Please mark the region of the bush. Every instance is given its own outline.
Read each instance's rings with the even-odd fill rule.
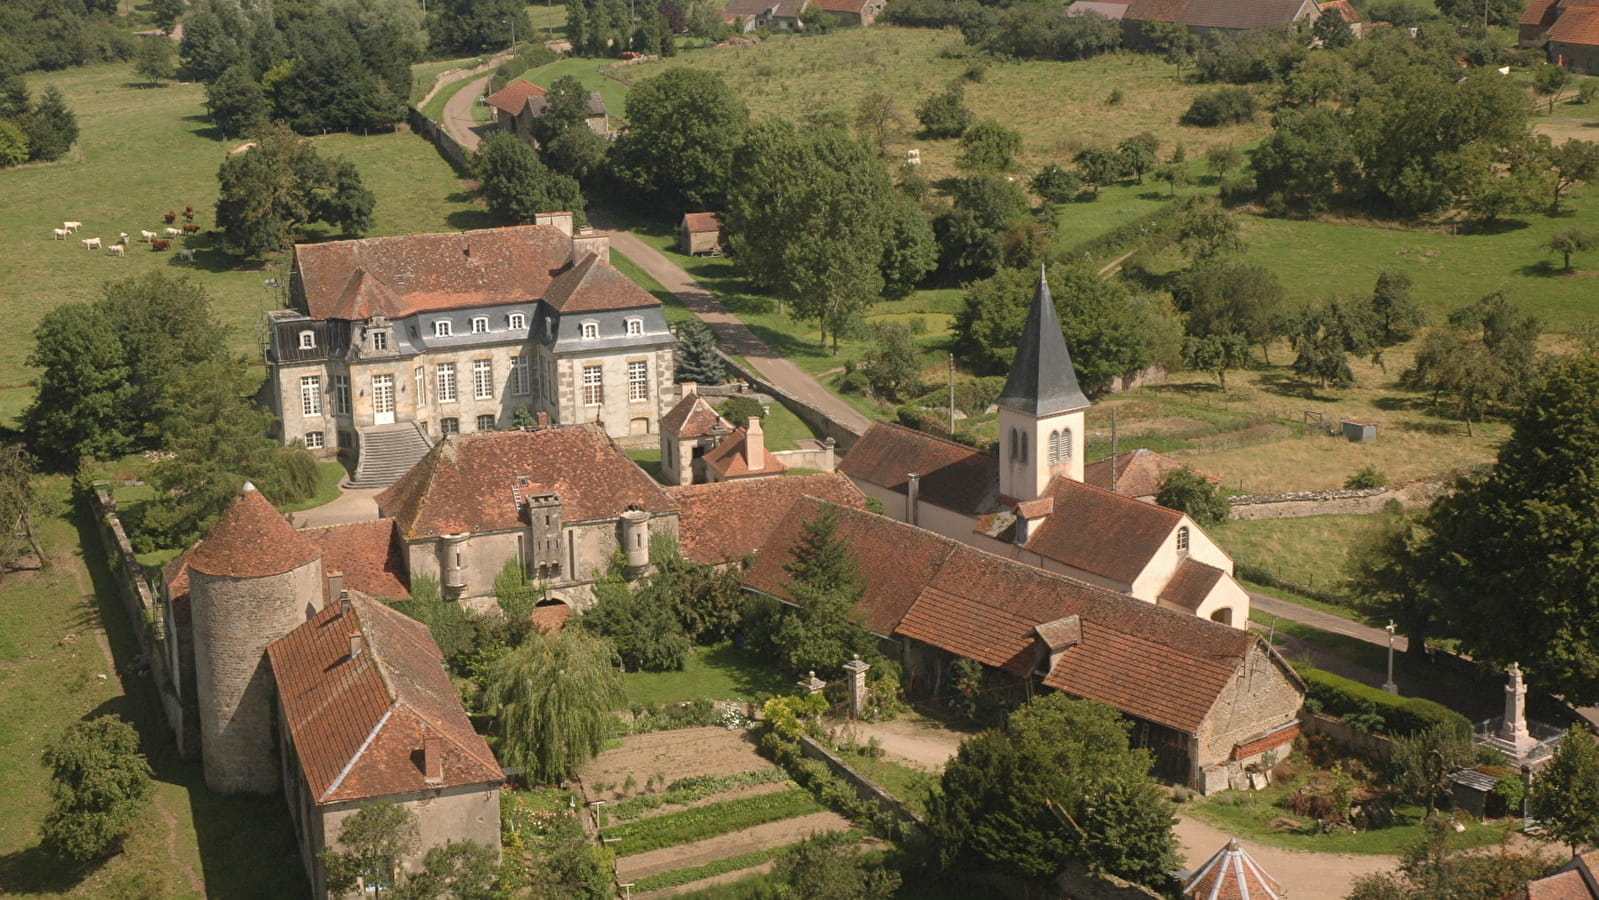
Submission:
[[[1222,202],[1227,205],[1234,206],[1249,202],[1255,196],[1257,185],[1252,175],[1242,174],[1225,178],[1221,182],[1219,188],[1219,195]]]
[[[1230,508],[1225,498],[1221,494],[1219,485],[1214,484],[1204,477],[1183,467],[1173,471],[1161,480],[1155,499],[1157,504],[1186,514],[1201,526],[1219,524],[1228,518]]]
[[[1352,490],[1378,488],[1388,484],[1388,478],[1373,465],[1367,465],[1348,477],[1344,484],[1344,488]]]
[[[751,397],[734,397],[722,405],[718,411],[733,427],[743,428],[748,426],[748,422],[751,417],[765,417],[766,413],[764,406],[757,400]]]
[[[1210,127],[1252,121],[1257,109],[1255,97],[1248,89],[1240,87],[1225,87],[1205,92],[1196,97],[1181,119],[1182,124],[1204,127]]]
[[[42,842],[50,852],[65,860],[87,862],[117,850],[125,834],[147,806],[155,790],[151,769],[139,749],[139,732],[115,715],[73,723],[60,738],[45,748],[41,761],[52,771],[50,791],[54,803],[42,826]]]
[[[1307,707],[1313,702],[1323,713],[1345,717],[1353,716],[1376,717],[1377,721],[1368,718],[1372,731],[1396,737],[1413,734],[1434,727],[1470,731],[1471,723],[1466,717],[1440,704],[1420,698],[1396,696],[1326,671],[1306,666],[1295,666],[1296,670],[1307,683]]]

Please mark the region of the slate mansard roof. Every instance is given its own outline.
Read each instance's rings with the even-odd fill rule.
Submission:
[[[312,797],[319,804],[407,794],[453,787],[499,784],[505,776],[483,738],[475,733],[444,668],[442,654],[426,626],[360,594],[350,594],[347,606],[337,601],[267,648],[288,731]],[[435,740],[443,778],[429,783],[424,766],[424,745]]]

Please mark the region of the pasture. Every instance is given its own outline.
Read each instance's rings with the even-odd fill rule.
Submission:
[[[78,118],[82,137],[73,155],[59,162],[0,170],[0,293],[9,320],[0,344],[0,421],[13,421],[32,397],[31,372],[25,365],[33,329],[44,313],[58,304],[95,298],[103,283],[159,268],[188,275],[210,290],[220,317],[231,329],[234,348],[258,361],[261,311],[280,302],[281,294],[265,283],[269,278],[286,282],[287,258],[242,267],[213,249],[205,233],[176,242],[172,252],[154,252],[139,240],[140,230],[162,231],[162,213],[193,204],[203,230],[213,227],[217,168],[239,141],[220,141],[204,115],[204,87],[194,83],[152,88],[137,86],[127,64],[109,64],[29,77],[34,92],[55,83]],[[353,159],[377,199],[373,234],[452,230],[489,225],[488,213],[467,194],[462,183],[429,144],[405,132],[364,136],[341,134],[316,139],[321,153]],[[125,259],[84,249],[78,238],[99,236],[109,246],[124,231],[133,235]],[[51,231],[67,220],[83,221],[84,230],[64,241],[53,241]],[[196,262],[188,265],[178,260],[178,247],[197,248]]]

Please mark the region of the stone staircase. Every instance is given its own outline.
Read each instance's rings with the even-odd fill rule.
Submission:
[[[415,423],[400,423],[393,425],[367,427],[358,429],[359,462],[350,486],[354,488],[384,488],[394,483],[426,455],[431,446],[427,437]]]

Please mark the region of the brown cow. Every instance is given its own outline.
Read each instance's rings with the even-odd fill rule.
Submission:
[[[165,251],[170,249],[172,243],[170,239],[161,238],[163,239],[157,239],[151,242],[152,251]]]
[[[166,223],[170,225],[176,220],[178,213],[174,210],[168,210],[163,216]]]
[[[183,234],[192,234],[200,232],[200,226],[192,224],[186,224],[181,227]]]
[[[184,210],[184,217],[186,221],[190,221],[192,222],[195,216],[195,208],[191,205],[187,205]]]

